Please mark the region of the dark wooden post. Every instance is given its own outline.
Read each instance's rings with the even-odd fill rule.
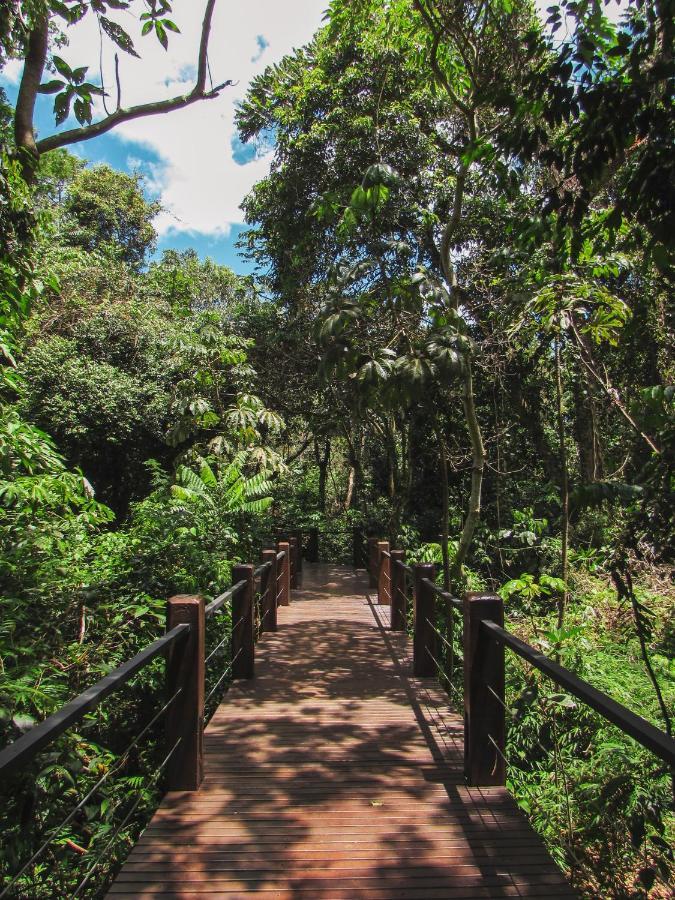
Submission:
[[[201,596],[179,595],[169,599],[167,614],[167,631],[184,622],[190,625],[190,632],[169,648],[167,663],[167,686],[169,699],[180,692],[167,711],[167,751],[179,743],[167,767],[168,791],[193,791],[198,789],[203,779],[203,731],[205,676],[205,602]]]
[[[292,589],[296,589],[299,583],[299,579],[298,556],[299,558],[297,537],[291,536],[288,540],[290,547],[290,586]]]
[[[232,580],[233,586],[243,580],[246,585],[232,596],[232,678],[242,677],[251,678],[254,674],[254,656],[255,636],[254,613],[255,606],[254,599],[254,566],[250,564],[234,565],[232,572]]]
[[[263,572],[261,580],[262,608],[262,614],[261,631],[277,631],[277,552],[273,550],[263,550],[262,557],[263,563],[269,563],[268,568]]]
[[[290,573],[290,543],[282,541],[277,543],[277,551],[285,553],[283,559],[278,562],[278,576],[280,573],[279,594],[280,592],[279,605],[288,606],[290,603],[290,590],[291,586]]]
[[[435,595],[432,589],[423,583],[424,578],[433,582],[435,578],[435,568],[432,563],[416,564],[414,570],[414,624],[413,647],[413,674],[420,676],[431,676],[437,673],[437,667],[432,656],[437,658],[436,645],[436,635],[430,623],[434,623],[435,611]]]
[[[505,723],[504,688],[505,675],[504,646],[493,639],[481,625],[482,620],[490,619],[503,627],[503,602],[498,595],[470,592],[464,595],[463,604],[464,630],[463,635],[464,670],[464,762],[465,776],[471,786],[505,785],[506,769],[504,761],[506,728]]]
[[[363,549],[364,538],[360,528],[354,526],[352,529],[352,555],[354,568],[357,569],[364,567],[364,547]]]
[[[319,559],[319,530],[316,526],[309,530],[309,536],[307,550],[307,561],[313,563],[318,563]]]
[[[392,631],[406,631],[407,623],[407,596],[405,580],[406,576],[403,566],[405,559],[405,550],[391,550],[391,611],[390,615]]]
[[[389,603],[389,595],[391,586],[390,581],[391,568],[390,565],[390,558],[385,554],[389,552],[389,541],[379,541],[377,545],[378,555],[378,604],[384,605]]]
[[[368,558],[369,586],[373,588],[378,586],[378,537],[368,537]]]

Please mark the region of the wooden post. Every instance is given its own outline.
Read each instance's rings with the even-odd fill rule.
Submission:
[[[379,541],[377,545],[378,555],[378,604],[385,605],[390,602],[389,596],[391,587],[390,578],[391,573],[390,558],[384,554],[389,552],[389,541]]]
[[[498,595],[470,592],[463,597],[464,630],[463,635],[464,674],[464,771],[469,784],[475,786],[505,785],[506,769],[504,761],[506,729],[505,723],[504,686],[505,677],[504,646],[493,639],[481,625],[483,620],[490,619],[503,627],[503,602]]]
[[[378,537],[368,537],[368,560],[369,586],[373,588],[378,586]]]
[[[290,565],[290,587],[295,590],[298,586],[298,580],[299,576],[298,567],[298,545],[296,536],[291,536],[288,540],[290,547],[290,557],[289,561]]]
[[[167,614],[167,632],[179,624],[187,623],[191,626],[189,633],[169,647],[167,663],[167,689],[169,698],[180,692],[167,711],[166,735],[168,752],[180,741],[167,767],[168,791],[193,791],[198,789],[203,779],[203,732],[205,677],[205,604],[203,596],[179,595],[169,599]]]
[[[263,563],[269,563],[268,568],[263,572],[261,580],[262,614],[261,631],[277,631],[277,552],[273,550],[263,550],[262,557]]]
[[[319,559],[319,530],[316,526],[309,530],[309,537],[307,549],[307,561],[313,563],[318,563]]]
[[[406,574],[403,568],[405,557],[405,550],[391,550],[391,611],[390,615],[392,631],[406,631],[407,625],[407,609]]]
[[[432,656],[437,658],[436,645],[436,635],[430,623],[434,623],[435,609],[435,595],[429,586],[422,583],[425,578],[433,582],[435,578],[435,568],[432,563],[416,564],[414,570],[414,624],[413,647],[413,674],[420,676],[431,676],[437,674],[437,667]]]
[[[277,551],[285,554],[283,558],[278,564],[278,575],[280,572],[280,582],[279,586],[280,594],[279,605],[288,606],[290,603],[290,591],[291,587],[290,574],[290,543],[281,541],[277,543]]]
[[[363,549],[364,538],[360,528],[353,526],[352,531],[352,553],[353,565],[355,569],[364,568],[364,547]]]
[[[232,596],[232,677],[252,678],[254,674],[254,654],[255,638],[254,615],[255,606],[254,599],[254,566],[250,564],[234,565],[232,572],[232,580],[233,586],[243,580],[246,585]]]

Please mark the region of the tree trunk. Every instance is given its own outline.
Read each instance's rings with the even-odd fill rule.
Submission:
[[[439,452],[439,462],[441,481],[442,514],[441,533],[441,546],[443,566],[443,574],[444,588],[447,592],[450,587],[449,539],[449,495],[447,450],[444,438],[439,428],[438,432]]]
[[[559,630],[563,627],[568,597],[568,558],[569,536],[569,484],[567,452],[565,438],[561,353],[560,344],[560,338],[558,334],[555,339],[555,363],[557,407],[557,424],[561,473],[562,542],[561,559],[562,577],[564,588],[558,602],[558,617],[557,626]]]
[[[318,492],[319,508],[321,512],[325,512],[326,508],[326,498],[327,476],[331,450],[331,442],[327,438],[324,444],[323,453],[319,452],[319,444],[315,437],[314,444],[314,449],[316,464],[319,471],[319,479]]]
[[[49,24],[49,17],[46,15],[36,22],[29,35],[23,73],[17,98],[14,119],[14,135],[23,177],[30,184],[34,183],[39,157],[33,126],[35,105],[39,86],[41,82],[48,50]]]
[[[575,378],[573,387],[574,409],[574,436],[578,449],[581,472],[585,482],[592,482],[601,480],[603,475],[603,456],[597,424],[597,413],[596,404],[589,385],[583,383],[581,378]]]
[[[354,502],[356,475],[356,469],[354,465],[351,465],[349,471],[347,491],[345,502],[345,510],[348,510],[352,508]]]
[[[471,491],[467,513],[461,535],[457,553],[451,572],[453,581],[461,582],[463,574],[463,567],[469,551],[474,531],[480,519],[482,486],[485,461],[485,453],[480,426],[476,413],[473,389],[473,382],[471,362],[468,355],[465,360],[463,404],[472,447],[472,470]]]

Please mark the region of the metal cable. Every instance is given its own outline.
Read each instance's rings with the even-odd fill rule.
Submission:
[[[22,875],[41,855],[53,841],[64,827],[71,822],[75,815],[110,777],[126,765],[130,751],[134,748],[157,721],[170,707],[182,691],[180,687],[174,694],[143,728],[128,746],[112,767],[108,769],[71,811],[60,824],[53,828],[49,836],[24,865],[0,894],[0,898],[4,897]]]
[[[431,658],[440,673],[446,680],[451,690],[455,692],[457,696],[461,696],[461,695],[456,687],[452,682],[451,677],[444,668],[438,661],[431,652],[428,647],[424,647],[426,651]]]
[[[450,643],[444,636],[437,627],[434,626],[428,618],[426,618],[426,621],[432,629],[454,655],[459,660],[463,661],[463,656],[456,651]]]
[[[141,792],[130,808],[127,813],[102,852],[91,865],[84,878],[77,887],[72,895],[73,898],[80,896],[81,890],[85,887],[102,858],[106,855],[116,839],[133,814],[143,798],[144,794]],[[149,784],[143,789],[146,790],[155,784],[181,742],[183,737],[179,737],[165,758],[160,764],[150,780]]]
[[[503,708],[509,715],[511,718],[515,718],[515,712],[506,705],[504,701],[494,690],[491,686],[486,683],[484,684],[487,689],[500,704]]]
[[[231,671],[236,661],[243,651],[244,647],[241,647],[230,663],[209,693],[206,697],[204,703],[206,704],[210,699],[223,681]]]
[[[225,636],[216,646],[205,659],[205,665],[207,665],[211,659],[215,656],[218,650],[224,646],[227,642],[231,640],[231,633]]]
[[[488,734],[488,739],[498,754],[502,759],[508,767],[508,761],[506,757],[502,751],[497,744],[492,735]]]

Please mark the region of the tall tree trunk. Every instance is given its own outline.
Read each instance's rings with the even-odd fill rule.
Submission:
[[[319,479],[318,492],[319,508],[321,512],[325,512],[326,508],[326,492],[328,467],[330,459],[331,443],[329,439],[326,439],[324,445],[322,454],[320,451],[318,440],[314,438],[314,449],[316,465],[319,471]]]
[[[569,486],[568,465],[564,421],[564,404],[562,378],[562,363],[561,359],[560,334],[555,337],[555,365],[557,408],[557,424],[561,473],[562,544],[561,557],[562,579],[564,584],[564,588],[558,601],[558,619],[557,624],[559,629],[563,627],[568,598],[568,558],[569,536]]]
[[[589,385],[583,383],[583,378],[574,378],[573,392],[574,406],[574,423],[573,434],[577,444],[581,471],[586,482],[592,482],[602,479],[603,471],[603,455],[597,423],[597,408]]]
[[[463,402],[466,420],[472,447],[472,468],[471,491],[469,500],[468,509],[459,543],[457,554],[451,572],[453,581],[461,582],[463,574],[463,567],[467,557],[475,529],[480,519],[482,487],[485,462],[485,453],[481,430],[475,407],[471,361],[467,355],[465,362],[463,397]]]
[[[39,157],[33,125],[35,104],[45,65],[48,50],[49,18],[45,15],[36,22],[29,35],[23,73],[17,98],[14,119],[14,136],[24,179],[30,184],[34,183]]]
[[[447,592],[450,587],[449,537],[449,493],[447,448],[443,434],[439,428],[437,432],[439,447],[439,464],[441,479],[442,516],[441,529],[441,546],[443,566],[443,574],[444,588]]]

